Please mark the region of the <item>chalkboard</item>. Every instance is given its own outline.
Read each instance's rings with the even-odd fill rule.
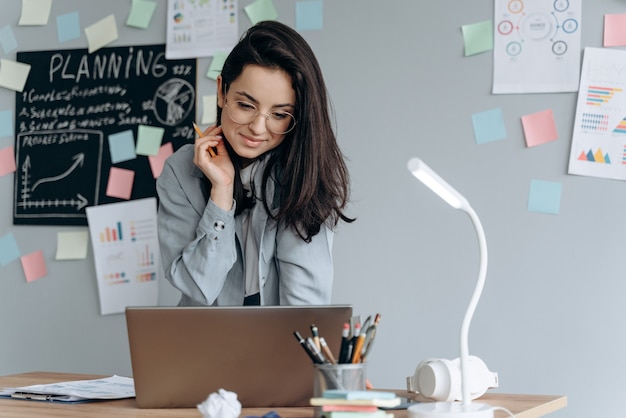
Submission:
[[[85,207],[121,201],[125,198],[107,196],[110,168],[115,167],[135,172],[130,200],[156,196],[155,181],[148,156],[135,154],[133,149],[122,158],[112,156],[109,139],[111,135],[125,135],[126,152],[129,144],[136,146],[140,126],[163,128],[162,146],[171,141],[173,151],[194,139],[192,124],[195,116],[196,90],[196,60],[165,60],[165,45],[150,45],[108,48],[104,48],[90,54],[85,49],[27,52],[17,52],[17,61],[32,65],[24,91],[16,93],[16,170],[14,196],[14,224],[60,225],[87,225]]]

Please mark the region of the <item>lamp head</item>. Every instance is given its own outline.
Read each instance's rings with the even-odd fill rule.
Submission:
[[[412,174],[432,191],[454,208],[459,209],[467,209],[469,205],[468,201],[455,189],[450,185],[419,158],[413,158],[409,160],[407,167]]]

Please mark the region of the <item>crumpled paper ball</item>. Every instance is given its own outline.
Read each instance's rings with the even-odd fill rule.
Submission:
[[[241,404],[237,399],[237,394],[220,388],[217,393],[213,393],[203,402],[197,406],[198,410],[200,411],[204,418],[238,418],[241,412]]]

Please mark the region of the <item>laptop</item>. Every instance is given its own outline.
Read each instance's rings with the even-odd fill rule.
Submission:
[[[343,324],[350,321],[353,309],[347,305],[321,306],[191,307],[126,307],[126,319],[137,406],[141,408],[162,408],[195,407],[221,388],[236,393],[243,407],[307,406],[313,394],[313,363],[294,336],[294,331],[298,331],[304,338],[311,336],[311,325],[315,324],[336,357],[339,352]]]

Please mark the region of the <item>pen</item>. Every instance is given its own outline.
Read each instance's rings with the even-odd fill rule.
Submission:
[[[361,362],[364,362],[368,353],[371,348],[374,339],[376,334],[377,327],[380,321],[381,315],[377,313],[374,320],[372,325],[367,329],[367,333],[366,338],[367,341],[363,349],[361,356]]]
[[[330,362],[332,364],[336,364],[337,362],[333,355],[324,338],[320,337],[319,339],[322,350],[326,357]]]
[[[193,127],[196,133],[201,137],[205,136],[204,135],[204,133],[203,133],[195,122],[192,122]],[[211,156],[211,157],[215,157],[216,155],[212,148],[213,147],[208,147],[207,150]]]
[[[294,331],[294,335],[304,350],[314,363],[318,364],[322,364],[324,361],[317,356],[314,350],[311,350],[311,348],[307,346],[307,342],[306,341],[301,335],[298,331]]]
[[[321,351],[321,346],[320,341],[319,334],[317,326],[314,325],[316,324],[312,324],[311,327],[311,329],[313,341],[319,352],[320,349]]]
[[[319,363],[328,363],[321,351],[322,350],[318,350],[312,338],[308,337],[306,340],[306,345],[309,350],[314,353],[314,355],[317,359]]]
[[[349,346],[349,338],[350,326],[348,323],[344,323],[344,326],[342,332],[341,346],[340,347],[339,363],[347,363],[349,358],[350,351]]]
[[[353,339],[353,346],[351,362],[356,363],[360,362],[361,356],[361,352],[365,338],[365,332],[361,332],[361,326],[358,322],[355,326],[355,333]]]

